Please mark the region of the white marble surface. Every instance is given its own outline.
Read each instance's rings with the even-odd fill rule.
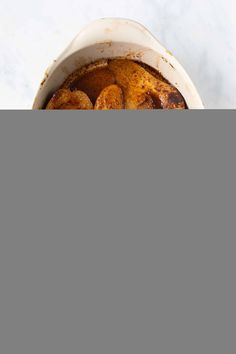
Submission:
[[[117,1],[107,0],[69,0],[65,1],[51,0],[1,0],[0,5],[0,109],[20,109],[31,108],[33,99],[45,69],[51,62],[64,48],[84,25],[95,19],[103,17],[124,17],[136,20],[147,26],[167,48],[172,51],[188,72],[199,91],[204,103],[207,108],[236,108],[236,97],[235,93],[236,77],[236,9],[235,0],[121,0]]]

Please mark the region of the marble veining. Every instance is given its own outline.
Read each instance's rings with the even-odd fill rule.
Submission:
[[[0,9],[0,109],[24,109],[31,108],[34,97],[44,72],[47,67],[60,53],[82,27],[95,19],[103,17],[125,17],[139,21],[152,31],[164,46],[171,50],[187,71],[195,84],[202,98],[206,108],[236,108],[235,88],[236,76],[236,20],[236,2],[232,0],[136,0],[121,0],[117,1],[107,0],[96,1],[92,0],[81,1],[77,0],[69,0],[66,4],[57,0],[20,0],[1,0]]]

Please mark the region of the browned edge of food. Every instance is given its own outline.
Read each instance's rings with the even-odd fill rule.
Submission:
[[[126,57],[120,57],[118,56],[113,58],[104,58],[94,61],[75,70],[66,78],[62,84],[54,93],[58,90],[62,88],[68,88],[72,91],[77,89],[84,90],[79,86],[79,81],[86,77],[87,75],[92,74],[96,70],[98,74],[96,80],[97,81],[93,88],[94,92],[90,92],[89,97],[94,105],[99,94],[105,87],[110,84],[110,85],[115,84],[116,81],[111,78],[107,77],[106,86],[104,85],[103,86],[102,75],[106,75],[107,67],[110,61],[118,59],[127,59]],[[139,60],[128,59],[140,65],[142,67],[153,76],[158,79],[168,84],[178,90],[181,95],[184,101],[186,109],[189,109],[184,98],[177,88],[173,85],[165,78],[163,76],[158,70]],[[46,102],[44,105],[43,109],[45,109],[48,103],[52,97],[52,95],[47,98]],[[156,101],[156,108],[160,108],[160,103]],[[175,98],[173,96],[173,101]]]

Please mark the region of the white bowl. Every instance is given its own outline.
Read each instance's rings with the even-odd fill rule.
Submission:
[[[39,88],[33,104],[33,109],[42,109],[51,96],[61,85],[68,76],[70,74],[77,69],[85,65],[100,59],[105,58],[123,57],[141,61],[156,69],[172,84],[179,90],[185,99],[189,109],[200,109],[204,108],[200,97],[195,87],[190,78],[183,68],[169,50],[163,47],[155,37],[144,27],[140,24],[131,20],[115,18],[98,19],[93,22],[82,30],[79,33],[71,43],[64,51],[52,64],[47,70]]]

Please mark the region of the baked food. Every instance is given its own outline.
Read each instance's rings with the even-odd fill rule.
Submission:
[[[81,109],[88,110],[93,109],[93,106],[87,94],[82,91],[78,90],[72,91],[70,89],[62,88],[55,92],[50,100],[47,105],[46,109],[50,110],[55,109]]]
[[[47,104],[46,109],[93,109],[97,110],[122,109],[187,109],[186,104],[180,92],[172,85],[165,80],[158,72],[144,64],[126,59],[110,59],[106,60],[101,60],[84,67],[76,71],[69,76],[58,91],[57,90]]]

